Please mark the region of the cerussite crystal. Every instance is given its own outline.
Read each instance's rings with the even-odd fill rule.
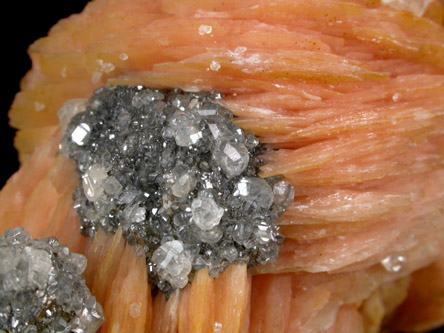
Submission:
[[[92,237],[100,226],[108,232],[114,232],[121,226],[128,243],[136,245],[138,253],[147,259],[150,282],[166,293],[186,285],[193,270],[208,268],[211,275],[216,276],[232,263],[247,263],[252,266],[276,259],[282,239],[274,222],[290,203],[294,195],[291,185],[277,177],[262,179],[256,175],[262,162],[259,156],[265,149],[252,134],[244,132],[232,122],[233,114],[221,105],[221,94],[203,92],[187,93],[180,90],[160,90],[120,86],[122,87],[104,87],[95,92],[84,112],[76,114],[69,125],[60,151],[67,154],[75,161],[82,180],[82,187],[75,193],[75,208],[81,220],[83,233]],[[85,131],[85,124],[89,124],[91,130]]]
[[[224,209],[218,206],[212,198],[207,197],[203,196],[199,196],[199,197],[193,200],[191,204],[192,215],[192,219],[195,224],[201,229],[206,231],[213,229],[217,225],[218,225],[224,213]]]
[[[173,287],[182,288],[188,283],[188,275],[192,269],[192,264],[185,251],[182,242],[177,240],[172,240],[165,243],[155,250],[151,259],[153,263],[157,265],[159,276],[169,281]]]
[[[84,279],[81,275],[86,268],[86,258],[82,255],[70,253],[67,247],[60,245],[55,238],[51,238],[33,241],[27,232],[22,228],[7,230],[0,238],[0,329],[9,332],[64,332],[91,333],[97,331],[103,322],[104,318],[102,309],[85,285]]]

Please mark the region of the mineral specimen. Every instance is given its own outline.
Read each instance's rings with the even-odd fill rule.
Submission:
[[[100,327],[104,320],[102,308],[96,301],[85,284],[82,274],[86,267],[86,258],[82,255],[70,253],[68,248],[59,244],[55,238],[51,238],[33,241],[28,233],[22,228],[8,229],[0,239],[0,332],[71,332],[84,333],[95,332]]]
[[[256,175],[262,162],[259,156],[265,149],[253,135],[244,132],[232,122],[233,114],[220,104],[220,94],[200,92],[189,93],[178,90],[160,90],[121,86],[115,87],[106,86],[98,90],[90,100],[85,111],[74,115],[60,146],[61,150],[76,162],[82,185],[75,194],[75,208],[81,220],[83,233],[92,237],[100,226],[107,232],[114,232],[121,226],[128,243],[138,246],[139,252],[146,256],[151,283],[166,292],[185,286],[194,270],[208,268],[213,277],[233,263],[263,264],[276,259],[282,239],[274,222],[293,199],[294,193],[291,186],[277,177],[262,179]]]

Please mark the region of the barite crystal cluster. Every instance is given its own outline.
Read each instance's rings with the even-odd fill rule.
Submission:
[[[99,227],[110,233],[121,227],[128,242],[136,246],[139,254],[146,256],[151,284],[166,292],[185,286],[195,270],[207,268],[212,276],[216,276],[232,263],[264,264],[276,259],[282,239],[274,222],[294,198],[293,187],[279,177],[262,179],[256,176],[262,161],[259,157],[264,148],[254,136],[243,131],[232,122],[233,114],[221,105],[221,96],[216,93],[147,89],[142,87],[108,86],[96,91],[85,110],[72,118],[61,144],[61,151],[76,162],[82,184],[75,194],[75,208],[81,220],[83,233],[92,237]]]
[[[32,240],[29,234],[22,228],[8,229],[0,239],[0,332],[64,332],[89,333],[96,332],[103,322],[104,318],[102,309],[85,284],[82,274],[86,267],[86,258],[82,255],[70,253],[67,247],[62,245],[54,238]]]

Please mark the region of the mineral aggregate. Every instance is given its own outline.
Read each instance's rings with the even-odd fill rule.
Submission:
[[[253,135],[245,132],[232,123],[232,112],[220,105],[221,95],[216,93],[147,89],[142,87],[106,86],[99,89],[88,102],[85,110],[72,117],[59,150],[75,161],[82,182],[74,196],[74,207],[81,220],[83,234],[93,237],[99,227],[110,233],[121,227],[128,243],[135,245],[138,253],[146,257],[151,285],[167,293],[177,288],[183,288],[192,277],[194,271],[205,268],[215,277],[233,263],[247,263],[252,266],[276,260],[283,238],[274,222],[294,198],[293,187],[279,177],[261,178],[257,176],[258,168],[263,162],[259,156],[266,150]],[[75,113],[69,105],[62,108],[61,120]]]
[[[67,247],[62,245],[54,238],[32,240],[27,231],[19,227],[14,229],[7,230],[0,238],[0,332],[64,332],[89,333],[96,332],[104,321],[104,317],[102,307],[91,294],[82,275],[86,267],[86,259],[83,255],[71,253]]]

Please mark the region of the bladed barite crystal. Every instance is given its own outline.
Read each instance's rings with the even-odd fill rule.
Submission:
[[[86,267],[86,258],[82,255],[72,253],[54,238],[32,240],[29,234],[22,228],[8,229],[0,239],[0,332],[66,332],[89,333],[96,332],[104,320],[102,308],[91,294],[82,275]]]
[[[96,91],[84,112],[76,114],[71,121],[59,150],[75,160],[82,183],[75,194],[75,208],[80,217],[83,233],[92,237],[99,227],[110,233],[122,227],[128,243],[138,246],[138,253],[145,254],[149,269],[150,282],[165,292],[184,287],[195,270],[209,267],[210,275],[215,276],[233,263],[263,264],[276,259],[282,239],[274,222],[284,211],[294,196],[291,186],[277,177],[262,179],[256,175],[262,162],[259,156],[265,149],[253,135],[243,131],[232,122],[233,114],[221,105],[221,96],[216,93],[147,89],[141,87],[107,86]]]

